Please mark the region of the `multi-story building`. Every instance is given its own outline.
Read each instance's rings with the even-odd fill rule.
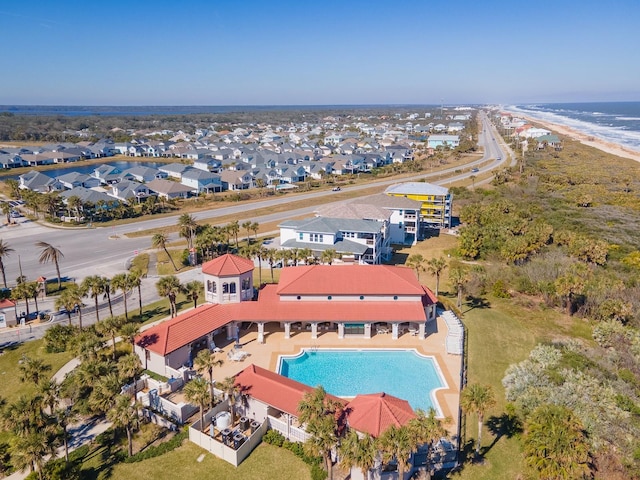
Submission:
[[[421,212],[421,230],[428,228],[451,228],[452,204],[453,196],[447,188],[423,182],[406,182],[388,187],[384,192],[388,195],[398,197],[405,197],[422,203]]]

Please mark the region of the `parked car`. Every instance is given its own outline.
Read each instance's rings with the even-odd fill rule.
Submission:
[[[333,187],[332,191],[339,191],[342,189],[338,186],[334,187]]]
[[[475,173],[479,172],[479,168],[476,167],[472,169],[471,172]]]

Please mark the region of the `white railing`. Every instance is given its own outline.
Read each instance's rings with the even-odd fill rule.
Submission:
[[[445,320],[448,330],[447,336],[445,342],[447,353],[459,355],[463,355],[464,341],[464,327],[456,315],[451,311],[444,311],[441,316]]]
[[[312,436],[306,432],[306,431],[298,427],[292,425],[288,426],[287,422],[277,418],[268,415],[268,419],[270,427],[285,436],[286,439],[290,441],[300,442],[304,442]]]

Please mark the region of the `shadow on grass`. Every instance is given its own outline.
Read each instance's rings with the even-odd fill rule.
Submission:
[[[491,308],[491,304],[486,298],[480,297],[468,296],[465,305],[470,307],[462,313],[466,313],[472,310],[477,309],[486,309]]]
[[[505,412],[498,416],[491,416],[486,423],[488,429],[494,436],[492,443],[487,447],[484,448],[483,453],[490,451],[493,447],[502,437],[511,438],[522,433],[523,429],[522,423],[518,417],[514,415]]]

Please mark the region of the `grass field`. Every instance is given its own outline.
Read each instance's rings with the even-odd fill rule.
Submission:
[[[287,450],[269,445],[264,443],[257,447],[247,459],[237,468],[194,445],[186,441],[184,445],[175,450],[164,455],[137,463],[115,465],[108,475],[94,477],[98,479],[107,478],[114,480],[153,480],[169,478],[182,479],[200,479],[273,480],[287,479],[304,480],[311,478],[309,466]],[[198,459],[202,454],[204,457],[200,463]],[[86,463],[87,467],[92,468],[91,463]]]

